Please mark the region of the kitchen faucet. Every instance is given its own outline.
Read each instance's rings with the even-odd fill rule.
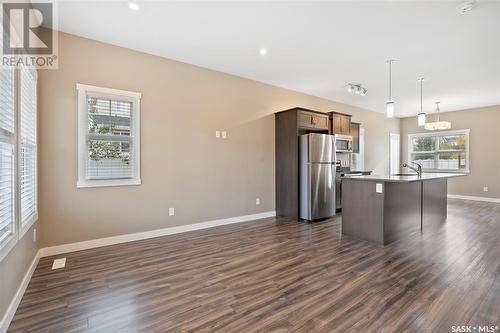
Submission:
[[[407,164],[408,163],[403,163],[402,167],[405,167],[410,169],[416,172],[417,173],[419,178],[421,178],[422,174],[422,166],[419,164],[415,162],[409,162],[416,165],[418,167],[413,167]]]

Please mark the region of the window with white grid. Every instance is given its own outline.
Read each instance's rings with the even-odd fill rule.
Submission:
[[[13,69],[7,68],[1,68],[0,71],[0,249],[4,248],[5,244],[14,237],[15,229],[15,160],[14,154],[16,138],[15,123],[15,73]]]
[[[417,163],[421,165],[424,171],[433,172],[462,173],[469,173],[469,129],[461,130],[445,131],[425,133],[408,134],[408,161]]]
[[[139,115],[141,93],[83,85],[77,85],[79,102],[79,172],[78,187],[133,185],[140,185],[140,151],[139,140],[140,136]]]
[[[37,78],[36,71],[24,68],[20,69],[20,94],[19,98],[20,106],[20,114],[19,161],[20,183],[20,201],[21,229],[29,228],[33,222],[37,219],[38,214],[37,203],[37,88]]]

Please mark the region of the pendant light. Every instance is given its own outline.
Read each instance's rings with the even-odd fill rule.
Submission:
[[[439,106],[440,102],[438,101],[439,102],[435,102],[436,106],[436,121],[434,122],[430,122],[425,124],[425,129],[428,130],[446,130],[451,128],[451,123],[446,121],[440,121],[439,118],[439,114],[440,110]]]
[[[422,78],[417,79],[420,81],[420,111],[417,116],[418,122],[418,126],[425,126],[426,120],[426,115],[423,111],[423,81],[426,79]]]
[[[391,118],[395,117],[394,116],[395,105],[393,100],[392,99],[392,63],[396,60],[392,59],[390,59],[385,62],[389,64],[389,97],[387,102],[386,103],[386,117]]]

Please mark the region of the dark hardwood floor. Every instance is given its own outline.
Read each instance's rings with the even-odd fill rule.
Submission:
[[[450,200],[448,221],[440,230],[424,230],[424,234],[416,233],[406,239],[382,247],[340,236],[340,218],[311,224],[274,219],[238,224],[67,254],[67,268],[51,271],[53,256],[41,259],[8,332],[310,332],[338,332],[345,331],[368,332],[451,332],[451,325],[499,325],[500,307],[500,204]]]

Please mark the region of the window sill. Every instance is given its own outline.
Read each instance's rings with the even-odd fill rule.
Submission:
[[[126,186],[142,185],[141,184],[141,179],[104,179],[102,180],[79,180],[77,183],[77,188],[82,188],[103,187]]]
[[[463,170],[459,171],[455,170],[440,170],[442,169],[437,170],[427,169],[423,169],[422,172],[425,173],[443,173],[460,174],[468,174],[471,172],[468,170]]]

